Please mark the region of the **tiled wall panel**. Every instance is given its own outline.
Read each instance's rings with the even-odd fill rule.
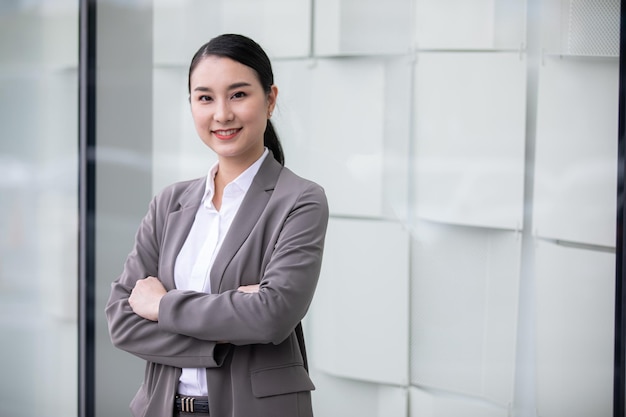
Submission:
[[[312,177],[325,187],[329,196],[331,210],[332,214],[342,214],[376,216],[381,215],[382,193],[382,167],[384,147],[383,139],[384,101],[384,64],[379,61],[354,59],[337,61],[331,60],[319,60],[313,74],[312,109],[312,121],[311,132],[317,153],[313,158]]]
[[[408,381],[408,269],[409,265],[408,234],[400,225],[390,222],[330,218],[323,268],[311,313],[312,362],[317,369],[333,375],[385,384],[406,385]]]
[[[534,178],[534,232],[537,236],[604,246],[614,246],[616,198],[618,117],[617,107],[618,93],[618,61],[610,58],[571,58],[545,57],[540,73],[539,96],[536,147],[536,170]]]
[[[331,202],[331,214],[402,219],[407,218],[408,163],[409,133],[410,127],[409,114],[411,91],[407,87],[411,79],[411,66],[407,59],[322,59],[316,60],[278,61],[275,65],[275,77],[279,90],[278,106],[273,120],[284,146],[287,166],[324,186]]]
[[[411,0],[387,0],[383,2],[376,0],[317,0],[313,3],[315,8],[314,21],[314,53],[319,56],[342,55],[379,55],[404,54],[408,52],[410,43],[411,17]]]
[[[223,0],[222,5],[223,14],[222,19],[223,31],[246,34],[261,44],[269,55],[274,58],[303,57],[309,56],[311,41],[311,0]]]
[[[213,37],[223,33],[240,33],[251,37],[262,45],[268,54],[273,58],[292,57],[305,57],[310,54],[311,0],[154,0],[154,60],[157,65],[188,65],[192,55],[199,47]]]
[[[385,125],[386,65],[384,60],[356,59],[343,60],[319,60],[313,70],[312,78],[311,133],[311,152],[308,156],[312,162],[310,176],[324,186],[329,196],[331,213],[338,215],[347,215],[377,217],[383,216],[383,201],[384,197],[383,170],[385,162]]]
[[[153,188],[156,192],[172,182],[195,178],[206,175],[212,164],[216,159],[215,155],[199,138],[195,129],[191,114],[187,91],[187,70],[175,67],[155,68],[153,72],[154,85],[153,92],[153,105],[155,117],[153,119],[152,176]],[[138,164],[145,163],[141,161],[134,161]]]
[[[545,417],[569,416],[574,417],[608,417],[612,415],[614,303],[615,283],[614,272],[615,254],[561,246],[550,242],[538,241],[536,249],[537,335],[537,405],[538,415]]]
[[[475,0],[471,1],[463,0],[415,0],[415,6],[416,44],[421,49],[465,49],[470,50],[483,49],[520,49],[525,41],[525,1],[513,0]]]
[[[513,402],[514,365],[516,342],[517,314],[521,241],[518,233],[419,222],[415,231],[412,254],[411,315],[411,380],[413,384],[482,398],[503,406]]]
[[[313,370],[312,375],[315,381],[316,389],[313,393],[314,403],[314,412],[316,416],[348,416],[371,417],[406,417],[408,412],[408,390],[403,387],[384,385],[337,377]]]
[[[464,397],[459,397],[442,394],[438,394],[415,387],[410,387],[410,417],[457,417],[461,416],[466,417],[509,417],[511,414],[509,408],[499,407],[476,399]]]
[[[316,415],[471,417],[503,417],[510,414],[514,395],[518,303],[525,169],[529,167],[525,153],[528,63],[524,49],[526,2],[514,0],[338,0],[156,0],[154,8],[154,190],[172,181],[204,174],[214,159],[194,132],[187,101],[186,72],[190,57],[198,46],[221,32],[240,32],[255,38],[271,55],[280,96],[273,120],[283,143],[288,168],[323,185],[329,198],[331,214],[322,276],[306,325],[311,368],[318,390],[313,393]],[[540,76],[535,187],[534,225],[537,236],[608,246],[613,245],[615,156],[616,103],[616,61],[559,59],[545,54]],[[552,366],[571,362],[552,361],[552,346],[566,350],[562,340],[575,340],[574,330],[560,325],[560,314],[584,302],[578,280],[571,295],[549,289],[558,265],[571,263],[569,258],[542,249],[538,251],[540,313],[538,379],[540,409],[549,417],[558,406],[592,394],[604,407],[607,388],[604,360],[594,361],[605,347],[605,327],[584,331],[597,337],[560,361],[577,361],[584,380],[599,384],[591,389],[571,375],[564,385]],[[585,287],[595,298],[585,310],[594,321],[579,318],[584,325],[608,318],[610,288],[605,281],[598,287]],[[593,251],[583,251],[581,257],[597,272],[608,267]]]
[[[517,53],[419,53],[416,67],[415,108],[415,207],[418,217],[447,223],[518,230],[522,227],[525,131],[526,61]]]

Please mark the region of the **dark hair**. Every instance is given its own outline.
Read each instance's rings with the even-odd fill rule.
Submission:
[[[256,42],[249,38],[238,34],[223,34],[212,39],[201,47],[193,57],[189,68],[188,87],[190,93],[190,82],[192,73],[200,61],[209,56],[217,56],[229,58],[253,69],[256,73],[264,91],[269,94],[274,83],[273,73],[271,63],[267,55],[261,47]],[[264,145],[270,149],[275,159],[282,165],[284,165],[284,156],[281,144],[277,134],[270,120],[268,120],[266,129],[264,133]]]

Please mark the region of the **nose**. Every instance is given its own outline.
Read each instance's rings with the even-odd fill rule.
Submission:
[[[226,100],[220,100],[216,103],[215,112],[213,116],[214,120],[218,122],[223,123],[233,120],[234,116],[232,110],[228,101]]]

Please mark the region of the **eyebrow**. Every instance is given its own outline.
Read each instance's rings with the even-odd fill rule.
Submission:
[[[243,87],[247,87],[251,86],[251,84],[247,82],[238,82],[230,85],[227,90],[231,90],[236,89]],[[207,92],[212,92],[212,89],[208,87],[199,86],[195,88],[194,87],[194,91]]]

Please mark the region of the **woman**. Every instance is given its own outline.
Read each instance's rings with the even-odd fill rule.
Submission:
[[[319,275],[328,216],[327,202],[322,187],[297,176],[285,167],[282,149],[270,121],[278,93],[268,57],[254,41],[239,35],[221,35],[202,46],[192,59],[189,71],[189,91],[192,116],[199,136],[219,157],[207,177],[171,185],[154,198],[138,230],[134,246],[125,263],[122,274],[114,281],[106,310],[113,345],[148,361],[144,381],[130,406],[134,416],[210,415],[219,417],[312,416],[310,392],[314,387],[308,375],[304,342],[300,323],[312,299]]]

